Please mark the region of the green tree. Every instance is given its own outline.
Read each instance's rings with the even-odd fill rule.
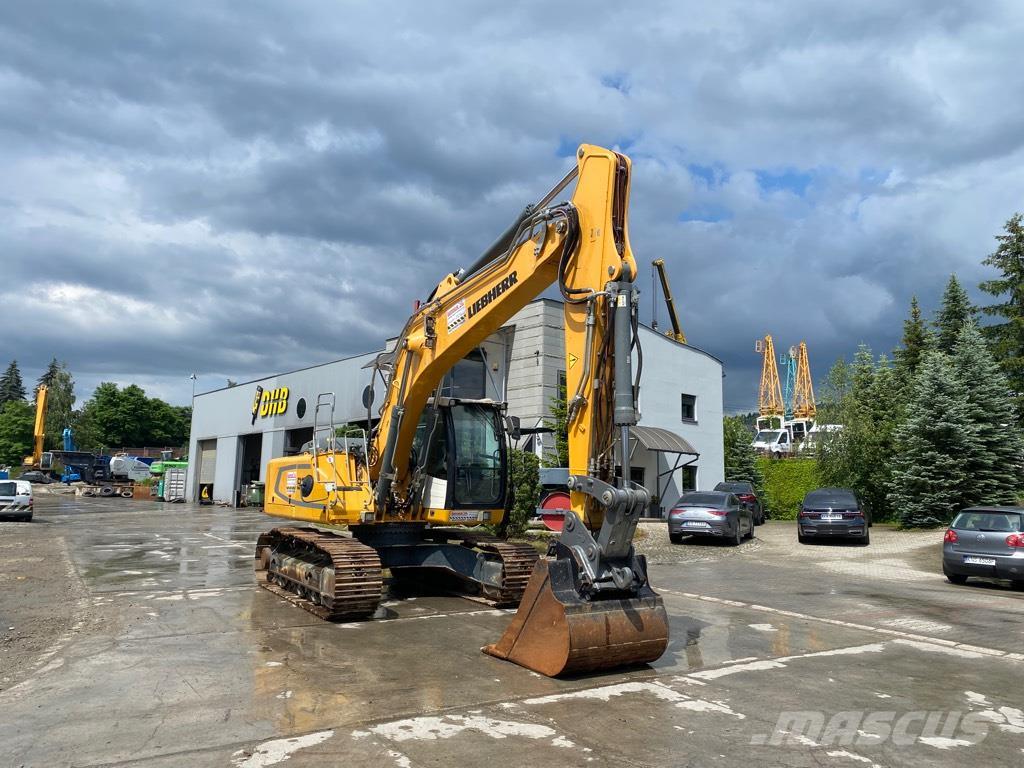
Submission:
[[[981,290],[995,298],[997,303],[981,308],[983,314],[1001,320],[982,329],[986,337],[991,343],[994,356],[1009,381],[1012,390],[1016,393],[1018,418],[1024,421],[1024,225],[1021,213],[1017,213],[1006,222],[1003,234],[997,235],[997,249],[982,262],[988,266],[993,267],[1001,274],[998,278],[982,282],[980,286]]]
[[[874,359],[870,349],[861,344],[852,365],[835,368],[829,377],[833,379],[824,408],[819,413],[819,423],[842,425],[842,430],[822,432],[817,447],[818,474],[824,485],[852,488],[867,502],[876,518],[884,518],[892,513],[888,502],[893,457],[895,453],[895,431],[902,418],[903,411],[904,389],[896,372],[885,356]]]
[[[2,377],[0,377],[0,405],[15,400],[25,400],[26,393],[19,368],[16,360],[12,360]]]
[[[509,480],[513,495],[513,501],[505,527],[505,534],[510,537],[521,536],[525,533],[529,519],[535,515],[542,491],[539,472],[540,461],[534,452],[514,449],[509,451]]]
[[[133,384],[120,389],[116,383],[103,382],[95,390],[92,397],[76,415],[74,428],[79,445],[91,449],[154,446],[180,446],[188,441],[192,408],[172,406],[157,398],[148,398],[143,389]]]
[[[961,453],[963,464],[970,479],[972,492],[963,503],[1014,504],[1021,484],[1021,459],[1023,447],[1010,386],[986,345],[982,334],[973,322],[967,322],[962,329],[951,360],[954,371],[964,389],[969,421],[977,428],[977,445],[973,450]]]
[[[947,283],[935,322],[937,336],[938,350],[947,353],[951,353],[964,323],[974,318],[975,311],[965,290],[953,273]]]
[[[33,445],[34,411],[33,407],[25,400],[15,399],[0,405],[0,465],[19,466],[24,457],[31,453]]]
[[[46,424],[46,446],[51,449],[58,448],[62,443],[62,434],[64,429],[72,424],[72,415],[76,398],[74,392],[74,380],[66,363],[53,358],[47,368],[38,381],[37,387],[45,384],[48,388]]]
[[[978,429],[971,421],[968,400],[969,396],[947,355],[930,350],[922,359],[913,383],[912,396],[907,405],[906,418],[895,434],[897,449],[893,462],[889,503],[898,513],[900,523],[905,527],[925,527],[948,523],[971,496],[970,479],[963,457],[978,449]]]
[[[917,370],[921,356],[931,343],[931,334],[923,319],[917,297],[913,296],[911,300],[910,315],[903,323],[903,332],[901,348],[896,351],[894,356],[899,370],[905,379],[909,380]]]
[[[560,382],[557,394],[550,400],[550,418],[543,421],[544,428],[552,430],[554,442],[554,450],[547,452],[544,458],[544,465],[550,467],[569,467],[568,415],[566,385]]]
[[[726,480],[745,480],[751,482],[761,495],[764,490],[764,479],[756,460],[756,455],[752,447],[752,435],[741,416],[725,416],[723,421],[724,463]]]

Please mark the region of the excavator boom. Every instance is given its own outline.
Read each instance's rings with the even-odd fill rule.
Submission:
[[[23,459],[23,467],[38,468],[41,464],[45,441],[45,431],[48,400],[48,386],[44,384],[39,386],[36,395],[36,406],[33,439],[33,451],[31,455]]]

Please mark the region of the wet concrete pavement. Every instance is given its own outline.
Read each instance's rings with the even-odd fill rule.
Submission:
[[[7,576],[22,568],[41,584],[60,583],[57,593],[42,591],[62,629],[17,657],[0,650],[0,765],[270,766],[362,765],[788,765],[1020,765],[1024,758],[1024,631],[1024,596],[1001,585],[953,587],[938,574],[938,534],[875,530],[872,547],[797,546],[792,525],[773,522],[758,530],[759,541],[736,550],[696,544],[665,548],[655,527],[643,545],[652,551],[651,579],[664,598],[671,620],[672,643],[662,660],[641,670],[553,681],[479,653],[479,647],[498,638],[511,614],[456,597],[422,597],[385,603],[385,621],[330,625],[254,586],[251,551],[257,534],[274,522],[250,510],[39,496],[34,524],[0,524]],[[0,622],[18,624],[27,609],[3,583]]]

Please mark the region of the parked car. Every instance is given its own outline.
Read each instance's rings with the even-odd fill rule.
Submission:
[[[27,521],[31,521],[33,516],[33,496],[30,482],[20,480],[0,480],[0,519],[13,519]]]
[[[22,473],[19,478],[20,480],[31,483],[49,484],[55,482],[54,478],[44,472],[36,470],[31,470]]]
[[[754,525],[762,525],[766,519],[765,509],[752,483],[748,481],[725,481],[717,484],[713,490],[735,494],[741,502],[749,505],[754,513]]]
[[[1015,588],[1024,590],[1024,507],[981,506],[964,509],[957,515],[945,533],[943,548],[943,572],[951,583],[964,584],[970,576],[1009,579]]]
[[[807,543],[811,540],[838,537],[855,538],[863,545],[870,544],[870,511],[852,490],[843,488],[821,488],[807,493],[798,511],[798,539],[800,543]]]
[[[734,494],[721,491],[685,492],[670,512],[668,521],[669,537],[672,543],[681,543],[683,535],[690,535],[723,538],[733,545],[739,545],[743,538],[751,538],[754,534],[754,524],[753,511],[748,505],[741,502]]]

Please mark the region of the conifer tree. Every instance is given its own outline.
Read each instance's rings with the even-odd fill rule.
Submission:
[[[903,323],[902,347],[895,353],[896,362],[902,374],[907,380],[915,373],[922,355],[931,342],[931,334],[923,319],[917,297],[913,296],[911,300],[910,315]]]
[[[968,503],[1013,504],[1016,500],[1016,492],[1020,488],[1022,445],[1009,383],[999,368],[986,345],[982,334],[972,321],[964,324],[954,349],[952,360],[954,371],[964,388],[969,419],[977,428],[978,447],[974,450],[961,456],[971,480],[973,497],[964,500]]]
[[[759,493],[763,493],[764,485],[764,479],[756,461],[756,455],[752,446],[752,435],[744,423],[742,417],[736,416],[725,416],[723,421],[724,458],[725,480],[743,480],[751,482]]]
[[[998,303],[982,308],[982,312],[1001,321],[985,327],[982,332],[992,344],[993,353],[1016,395],[1018,415],[1024,421],[1024,218],[1018,213],[1005,223],[1004,233],[995,237],[998,243],[997,249],[984,260],[984,264],[995,268],[1001,273],[999,278],[982,282],[979,288],[997,299]]]
[[[964,323],[969,320],[973,320],[975,311],[964,288],[953,273],[949,278],[935,322],[939,350],[946,353],[951,353]]]
[[[904,527],[923,527],[948,523],[972,496],[971,481],[963,458],[979,449],[978,428],[971,420],[968,405],[968,394],[947,355],[929,350],[922,359],[913,383],[911,398],[906,407],[905,419],[895,433],[897,451],[893,461],[889,502]]]
[[[12,360],[0,380],[0,407],[7,402],[18,400],[24,400],[26,393],[19,368],[16,360]]]

